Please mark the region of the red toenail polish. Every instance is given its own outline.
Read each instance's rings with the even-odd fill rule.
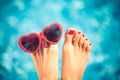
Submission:
[[[87,37],[86,40],[87,41],[88,41]]]
[[[84,37],[86,35],[83,34],[82,36]]]
[[[79,35],[81,32],[78,32]]]
[[[75,30],[70,30],[69,33],[71,35],[73,35],[75,32]]]

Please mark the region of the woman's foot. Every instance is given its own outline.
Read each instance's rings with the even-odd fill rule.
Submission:
[[[31,54],[32,59],[36,69],[39,79],[40,80],[58,80],[58,45],[56,44],[51,44],[51,45],[46,43],[43,39],[42,42],[42,44],[39,50],[39,51],[34,54]]]
[[[90,53],[91,44],[89,43],[87,38],[80,32],[73,29],[68,29],[66,32],[65,36],[65,40],[62,51],[62,80],[80,80],[82,77],[89,59]]]

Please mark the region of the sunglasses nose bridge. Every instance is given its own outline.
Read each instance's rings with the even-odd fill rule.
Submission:
[[[44,39],[43,38],[43,32],[40,32],[39,37],[40,40]]]
[[[42,34],[42,32],[40,32],[40,37]]]
[[[42,35],[42,32],[40,32],[39,35],[40,39]]]

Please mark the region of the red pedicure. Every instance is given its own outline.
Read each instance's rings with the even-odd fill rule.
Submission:
[[[79,30],[78,34],[82,33],[80,32]]]
[[[75,32],[75,30],[70,30],[69,33],[71,35],[73,35]]]
[[[86,40],[88,41],[87,37]]]
[[[82,36],[84,37],[86,35],[83,34]]]

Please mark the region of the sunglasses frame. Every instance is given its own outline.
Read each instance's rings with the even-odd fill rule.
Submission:
[[[20,37],[18,42],[21,49],[26,52],[30,53],[34,53],[39,49],[41,42],[40,36],[36,33],[31,33],[27,35],[24,35]],[[28,36],[33,35],[33,34],[39,39],[39,43],[37,49],[34,51],[33,52],[28,50],[27,49],[23,47],[22,43],[22,39]]]
[[[55,44],[59,42],[62,36],[62,29],[61,25],[57,23],[54,23],[49,26],[44,27],[43,29],[39,34],[35,33],[34,32],[27,35],[24,35],[20,37],[18,43],[21,49],[26,52],[31,53],[35,53],[37,50],[38,52],[38,50],[40,47],[41,43],[41,39],[43,39],[47,42],[51,44]],[[37,38],[38,36],[39,42],[37,49],[34,51],[30,51],[23,47],[22,43],[22,39],[28,36],[33,35],[33,34],[36,35]],[[56,42],[49,41],[49,40],[45,38],[44,33],[45,30],[51,28],[53,26],[55,25],[59,28],[60,32],[60,35],[58,41]]]
[[[55,44],[59,42],[62,36],[62,29],[61,25],[57,23],[54,23],[49,26],[44,27],[42,31],[41,31],[39,35],[41,35],[39,36],[47,42],[51,44]],[[45,30],[52,27],[53,26],[55,25],[59,28],[60,32],[60,35],[58,41],[56,42],[49,41],[49,40],[45,38],[44,33]]]

